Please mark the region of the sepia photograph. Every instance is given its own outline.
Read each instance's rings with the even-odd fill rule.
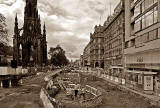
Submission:
[[[160,108],[160,0],[0,0],[0,108]]]

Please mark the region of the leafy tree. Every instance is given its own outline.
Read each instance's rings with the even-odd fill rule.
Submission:
[[[65,55],[65,51],[59,46],[61,45],[57,45],[57,47],[55,48],[51,47],[49,53],[51,57],[51,64],[56,65],[54,66],[59,66],[66,65],[70,62],[69,61]]]
[[[0,42],[6,45],[7,45],[8,41],[8,32],[6,22],[5,20],[7,19],[1,14],[0,15]]]
[[[5,23],[6,18],[1,14],[0,15],[0,54],[2,55],[6,55],[7,54],[9,49],[8,42],[8,32],[6,22]]]

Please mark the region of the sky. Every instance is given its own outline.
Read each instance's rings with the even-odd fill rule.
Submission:
[[[55,47],[59,44],[66,52],[66,56],[71,60],[75,60],[79,58],[81,53],[83,55],[83,51],[90,39],[90,33],[94,31],[94,26],[96,25],[103,24],[103,22],[108,18],[106,17],[112,13],[113,13],[114,9],[119,2],[121,0],[37,0],[38,2],[38,7],[39,13],[41,17],[41,24],[47,23],[46,24],[47,33],[48,51],[50,47]],[[1,13],[6,17],[6,21],[9,32],[10,39],[10,43],[12,46],[12,40],[14,28],[14,21],[16,13],[18,14],[19,27],[20,29],[23,25],[24,11],[25,4],[25,0],[0,0],[0,13]]]

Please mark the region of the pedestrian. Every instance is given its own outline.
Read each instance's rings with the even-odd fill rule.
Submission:
[[[75,95],[75,100],[77,98],[78,94],[79,85],[77,84],[76,84],[74,89]]]

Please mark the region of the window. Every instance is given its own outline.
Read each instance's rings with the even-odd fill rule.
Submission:
[[[139,18],[139,19],[135,21],[134,29],[135,31],[136,32],[140,30],[141,30],[141,18]]]
[[[145,2],[143,1],[141,5],[142,7],[142,12],[146,11],[145,10]]]
[[[129,46],[129,41],[125,42],[125,48],[128,48]]]
[[[146,0],[144,1],[145,3],[145,9],[146,9],[153,5],[154,1],[155,0]]]
[[[96,50],[96,54],[98,54],[98,50]]]
[[[145,1],[145,8],[146,10],[149,6],[149,0],[145,0],[144,3]]]
[[[157,14],[158,16],[158,7],[155,7],[154,10],[154,23],[157,23],[158,19]]]
[[[120,48],[120,54],[122,54],[122,48]]]
[[[102,49],[101,52],[101,54],[104,54],[104,49]]]
[[[148,0],[149,6],[149,7],[153,5],[154,0]]]
[[[152,11],[147,12],[146,17],[146,27],[147,27],[153,24],[153,10],[150,10]]]
[[[134,17],[138,16],[141,12],[141,11],[140,7],[141,9],[140,4],[141,3],[137,4],[137,6],[135,6],[134,15]]]
[[[157,18],[158,12],[158,7],[155,7],[155,8],[151,10],[144,15],[142,17],[142,29],[144,29],[149,26],[158,22],[158,16]],[[137,24],[136,27],[138,26]],[[139,29],[138,27],[137,29]]]
[[[142,12],[143,12],[150,7],[155,3],[157,3],[157,0],[143,0],[142,4],[141,2],[141,6]]]
[[[135,46],[135,39],[132,39],[131,42],[131,47]]]
[[[146,22],[145,15],[143,15],[142,18],[142,29],[146,28]]]

